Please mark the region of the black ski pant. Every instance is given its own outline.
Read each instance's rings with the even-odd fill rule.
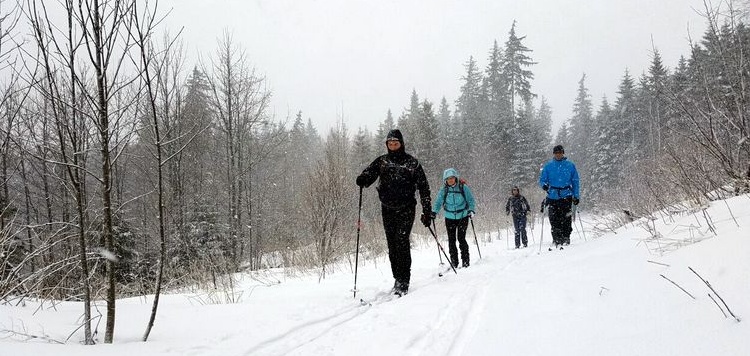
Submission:
[[[452,265],[457,268],[458,264],[458,253],[456,245],[456,241],[458,240],[458,247],[460,248],[461,256],[461,260],[464,266],[468,266],[470,261],[469,248],[466,238],[469,217],[468,216],[461,219],[450,219],[446,218],[445,221],[448,237],[448,241],[449,253]]]
[[[548,199],[548,209],[551,228],[551,232],[554,244],[558,245],[570,243],[570,235],[572,231],[571,199]]]
[[[415,216],[415,205],[395,209],[381,205],[382,211],[383,224],[387,241],[389,258],[393,276],[396,282],[408,285],[410,280],[411,257],[410,248],[410,235]]]
[[[513,218],[515,233],[515,247],[519,248],[522,241],[524,246],[527,246],[528,242],[526,228],[527,220],[526,215],[522,215],[516,216],[514,214]]]

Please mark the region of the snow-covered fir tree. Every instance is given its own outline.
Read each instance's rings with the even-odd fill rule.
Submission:
[[[510,107],[514,109],[517,102],[515,98],[519,97],[522,104],[537,96],[531,90],[531,81],[534,77],[534,73],[527,69],[536,63],[526,54],[532,51],[521,42],[525,39],[525,36],[518,37],[515,32],[516,22],[514,21],[509,33],[509,37],[505,44],[505,53],[502,72],[504,77],[510,102]]]

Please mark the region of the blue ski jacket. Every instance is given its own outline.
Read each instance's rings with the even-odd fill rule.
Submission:
[[[559,160],[553,159],[546,163],[543,168],[539,180],[539,186],[543,188],[546,184],[549,188],[547,191],[547,198],[554,200],[574,197],[580,200],[579,183],[579,176],[574,163],[568,161],[566,156]]]
[[[437,194],[432,210],[436,215],[442,209],[446,210],[444,214],[446,219],[459,220],[468,216],[470,211],[475,211],[475,201],[471,190],[467,185],[460,182],[458,172],[452,168],[444,170],[443,179],[444,181],[450,177],[456,177],[456,183],[451,186],[444,184]]]

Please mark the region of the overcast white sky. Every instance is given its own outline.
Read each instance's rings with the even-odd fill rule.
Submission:
[[[515,18],[517,35],[526,36],[525,45],[534,51],[530,55],[538,64],[531,69],[535,74],[532,91],[546,98],[552,107],[556,127],[569,117],[579,78],[585,71],[588,85],[597,108],[603,95],[615,99],[617,87],[626,67],[636,78],[648,67],[652,50],[651,37],[668,67],[674,68],[680,55],[689,55],[688,36],[699,40],[705,28],[702,0],[621,0],[593,1],[557,0],[371,0],[233,0],[215,1],[193,0],[160,0],[161,10],[173,9],[165,24],[170,28],[184,27],[183,37],[190,58],[211,54],[224,29],[232,32],[237,42],[246,49],[250,60],[259,72],[265,74],[273,96],[273,108],[276,119],[294,116],[299,109],[323,133],[341,118],[353,130],[363,125],[374,130],[390,108],[397,117],[408,104],[412,87],[420,96],[436,103],[445,95],[453,108],[467,59],[473,55],[483,69],[486,65],[488,54],[494,40],[503,45]]]

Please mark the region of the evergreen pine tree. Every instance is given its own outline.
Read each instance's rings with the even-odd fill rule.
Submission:
[[[636,149],[636,138],[637,132],[636,128],[637,122],[637,111],[635,99],[636,93],[635,84],[627,69],[618,88],[618,97],[616,101],[614,110],[615,114],[613,124],[616,135],[610,138],[621,148],[620,152],[625,153],[633,154]],[[614,158],[618,159],[621,158],[619,154]]]
[[[511,110],[512,108],[508,92],[508,85],[504,71],[506,68],[502,50],[495,39],[489,57],[489,62],[485,71],[485,77],[484,82],[486,83],[488,102],[490,103],[491,119],[495,122],[501,118],[510,118],[512,114]]]
[[[508,85],[507,78],[504,71],[505,67],[505,61],[503,56],[503,52],[495,39],[489,57],[489,62],[485,71],[485,76],[483,84],[486,104],[485,107],[487,121],[490,126],[487,131],[490,133],[490,142],[494,144],[498,143],[497,137],[509,132],[512,128],[513,109],[508,92]],[[502,148],[496,147],[497,151]]]
[[[373,135],[365,128],[360,127],[357,132],[352,142],[353,154],[353,163],[352,171],[357,172],[363,169],[372,161],[373,155],[372,156],[373,148]]]
[[[482,128],[484,127],[480,106],[480,100],[482,76],[473,57],[470,57],[465,66],[466,75],[462,78],[463,82],[460,92],[460,95],[456,102],[455,118],[458,122],[460,126],[458,144],[458,153],[462,160],[456,168],[460,171],[467,169],[469,166],[469,162],[474,162],[481,151],[481,147],[476,143],[476,138],[483,136]]]
[[[308,156],[309,155],[314,157],[319,155],[322,151],[322,140],[311,120],[309,117],[307,123],[305,127],[305,133],[306,141],[309,146]]]
[[[396,128],[392,112],[390,109],[388,109],[385,120],[379,125],[378,130],[376,135],[374,135],[373,140],[371,155],[376,156],[382,154],[382,148],[386,140],[388,132],[393,129]]]
[[[535,149],[536,143],[532,140],[537,136],[534,132],[534,126],[533,122],[535,115],[534,108],[530,101],[527,101],[523,108],[519,109],[513,130],[513,145],[512,158],[510,168],[511,184],[523,187],[528,187],[532,185],[535,177],[535,168],[538,164],[537,150]]]
[[[603,205],[607,189],[614,184],[619,176],[619,168],[617,160],[620,156],[620,152],[622,149],[614,139],[618,134],[616,123],[618,114],[612,110],[605,96],[599,110],[596,116],[596,139],[593,147],[591,177],[590,176],[591,194],[595,205]]]
[[[570,130],[566,123],[563,123],[559,129],[558,130],[554,143],[556,145],[562,145],[563,147],[570,146],[570,138],[569,140],[570,134]]]
[[[416,132],[418,129],[418,124],[420,112],[420,103],[419,96],[414,88],[410,97],[410,103],[409,108],[406,109],[399,118],[397,128],[399,128],[403,135],[410,140],[414,137]],[[411,146],[414,149],[418,149],[418,147]]]
[[[439,170],[438,163],[438,158],[440,154],[439,139],[439,130],[438,119],[434,112],[432,103],[425,99],[422,104],[419,117],[419,126],[417,140],[421,149],[418,158],[428,177],[432,183],[437,183],[432,179],[438,175],[430,175],[430,172],[435,172]]]
[[[509,37],[505,44],[505,57],[503,73],[507,87],[507,92],[510,99],[510,107],[514,109],[516,101],[516,97],[520,97],[522,104],[537,96],[531,90],[531,85],[530,81],[534,78],[534,74],[530,70],[526,69],[536,63],[526,54],[532,51],[526,47],[522,42],[526,36],[517,37],[515,31],[516,22],[514,21],[509,33]]]
[[[502,49],[495,40],[489,54],[488,64],[485,70],[485,77],[483,83],[483,93],[482,108],[487,121],[486,136],[486,153],[489,157],[483,165],[489,168],[488,174],[506,180],[507,168],[512,159],[513,147],[511,140],[513,129],[513,109],[508,91],[508,81],[504,71],[505,67],[505,59]]]
[[[385,120],[379,125],[376,137],[375,136],[376,143],[381,143],[385,142],[387,135],[390,130],[395,128],[395,124],[392,112],[390,109],[388,109]]]
[[[460,157],[458,153],[458,148],[459,132],[460,128],[456,127],[455,119],[453,121],[448,102],[444,96],[441,101],[438,113],[439,141],[439,150],[440,154],[437,162],[438,166],[443,168],[448,167],[456,167],[456,164],[460,161]]]
[[[540,105],[533,122],[532,130],[533,140],[532,139],[534,153],[534,157],[536,157],[536,162],[544,162],[549,157],[551,138],[552,110],[547,102],[545,97],[541,97]]]
[[[648,152],[653,158],[661,149],[668,116],[667,111],[669,105],[667,101],[667,90],[669,75],[667,68],[663,64],[659,51],[655,50],[646,80],[644,84],[644,92],[647,102],[646,110],[648,125]]]
[[[570,127],[568,128],[570,135],[569,142],[566,146],[566,155],[575,163],[581,179],[581,194],[583,195],[588,188],[592,155],[594,153],[593,148],[596,139],[593,112],[593,105],[588,90],[585,85],[586,76],[584,73],[578,83],[578,92],[573,107],[573,114],[570,120]]]
[[[578,83],[578,92],[573,107],[573,114],[570,120],[570,152],[569,154],[571,158],[576,158],[576,162],[583,162],[587,161],[586,153],[590,151],[593,141],[593,107],[588,90],[585,85],[586,76],[584,73]]]

